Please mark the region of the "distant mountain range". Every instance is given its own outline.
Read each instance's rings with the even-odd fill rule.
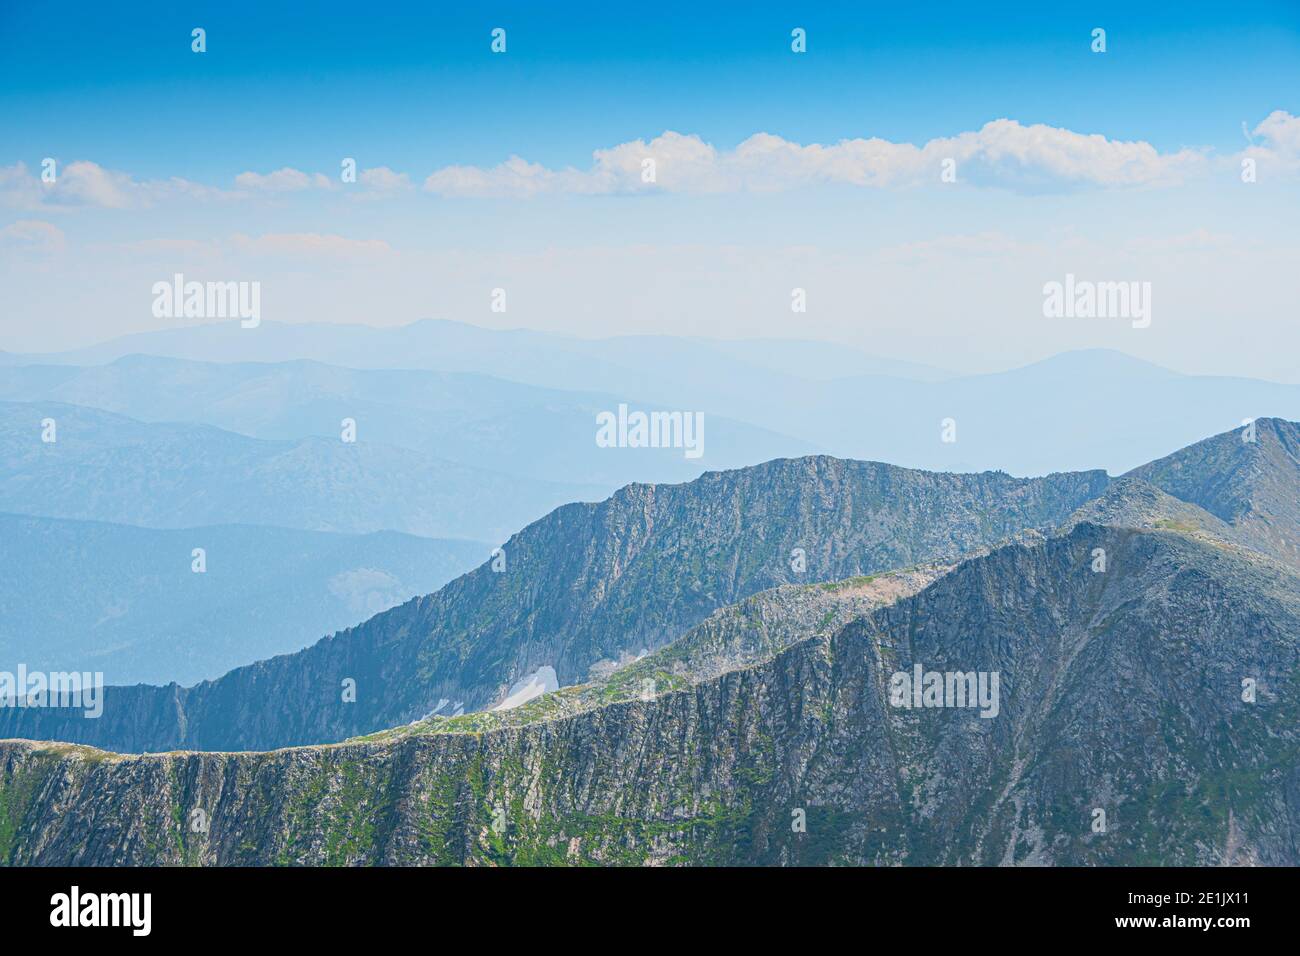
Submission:
[[[180,681],[191,684],[257,658],[299,650],[330,633],[432,590],[487,559],[491,545],[471,542],[428,539],[392,532],[352,535],[249,526],[214,526],[165,531],[103,523],[0,514],[0,659],[10,671],[20,661],[33,671],[88,670],[102,672],[111,684]],[[195,573],[194,549],[202,549],[202,573]]]
[[[339,437],[271,441],[251,438],[209,426],[184,423],[147,423],[90,408],[51,402],[27,403],[0,402],[0,510],[15,513],[105,521],[155,528],[177,528],[218,524],[248,524],[357,533],[391,529],[424,536],[500,541],[515,528],[563,502],[602,496],[602,488],[523,479],[440,459],[413,450],[371,442],[346,443]],[[54,420],[56,442],[42,442],[42,421]]]
[[[192,688],[110,688],[100,721],[42,708],[0,710],[0,734],[46,740],[119,741],[131,749],[319,744],[267,753],[173,753],[126,758],[72,743],[0,744],[0,858],[23,864],[667,863],[672,864],[1300,864],[1300,811],[1291,796],[1300,768],[1300,571],[1294,550],[1300,482],[1300,424],[1267,418],[1181,450],[1116,481],[1097,471],[1026,480],[1000,474],[948,475],[815,456],[709,475],[683,486],[633,485],[603,503],[564,506],[509,540],[505,571],[481,567],[440,589],[313,646]],[[896,678],[919,670],[1000,676],[998,700],[925,706],[898,697]],[[487,709],[546,667],[557,673],[562,689],[497,712]],[[212,822],[204,833],[183,825],[197,808]],[[355,679],[355,704],[338,692]]]
[[[720,437],[735,428],[736,438],[712,468],[752,463],[766,457],[823,452],[841,457],[887,461],[911,467],[953,471],[1005,470],[1022,476],[1101,467],[1117,474],[1251,417],[1300,418],[1300,385],[1175,373],[1116,352],[1100,350],[1067,353],[1025,367],[994,374],[957,376],[924,366],[875,358],[845,347],[805,341],[757,340],[734,342],[661,336],[629,336],[589,340],[527,330],[495,331],[453,322],[429,320],[387,329],[345,325],[265,323],[253,330],[229,322],[139,334],[57,355],[9,357],[15,363],[97,365],[138,353],[207,362],[281,362],[307,360],[356,369],[422,369],[493,377],[494,383],[457,384],[456,388],[495,388],[500,395],[487,403],[510,411],[499,418],[509,435],[531,428],[567,449],[580,446],[585,429],[573,426],[571,446],[565,408],[589,406],[576,395],[559,399],[556,415],[535,420],[523,406],[534,398],[505,386],[502,379],[543,389],[601,393],[660,408],[698,410],[719,418]],[[638,480],[682,480],[695,474],[657,475],[658,456],[642,456]],[[267,421],[274,421],[287,391],[269,370]],[[941,441],[941,421],[956,420],[956,442]],[[571,472],[550,471],[553,480],[578,481]],[[366,383],[372,394],[388,392],[386,384]],[[755,435],[721,419],[761,429]],[[161,395],[148,401],[164,415]],[[736,461],[751,450],[761,457]]]
[[[447,320],[422,320],[407,325],[384,327],[355,324],[262,322],[255,331],[242,329],[238,322],[205,324],[123,336],[97,345],[44,355],[6,355],[14,363],[104,364],[135,353],[213,362],[276,362],[299,359],[360,369],[434,369],[487,374],[534,384],[600,380],[599,390],[617,392],[630,381],[646,381],[654,372],[648,365],[667,364],[670,380],[688,365],[693,372],[728,379],[738,371],[763,370],[800,379],[823,380],[867,373],[931,381],[951,377],[951,373],[923,364],[881,358],[843,345],[806,340],[756,339],[734,341],[647,335],[586,339],[524,329],[498,331]]]
[[[357,422],[358,444],[375,443],[408,449],[439,459],[532,481],[549,482],[596,490],[599,498],[632,481],[685,481],[705,471],[739,467],[776,457],[802,456],[820,450],[814,445],[719,416],[708,415],[699,457],[686,457],[682,448],[625,448],[596,446],[596,416],[630,400],[625,396],[530,386],[475,373],[410,370],[359,370],[299,360],[271,364],[245,363],[225,364],[133,355],[100,366],[36,365],[10,368],[0,375],[0,399],[28,402],[50,401],[100,409],[144,421],[202,423],[264,440],[295,441],[309,436],[338,441],[343,418]]]

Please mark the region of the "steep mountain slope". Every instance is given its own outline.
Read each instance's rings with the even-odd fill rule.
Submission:
[[[189,753],[123,758],[79,747],[11,742],[0,746],[0,857],[13,864],[269,863],[1066,864],[1300,864],[1300,586],[1291,572],[1173,532],[1142,532],[1080,524],[1067,536],[1002,548],[963,564],[917,592],[791,643],[778,639],[739,668],[652,696],[479,733],[447,720],[441,730],[260,754]],[[969,707],[903,708],[891,697],[891,677],[914,667],[1000,675],[996,716]],[[817,608],[802,605],[805,590],[764,596],[762,614],[788,603],[804,630]],[[747,629],[743,615],[714,620],[714,648]],[[1092,572],[1089,558],[1100,547],[1112,557],[1107,572]],[[1253,702],[1242,693],[1245,678],[1258,682]],[[195,810],[209,825],[195,831]]]
[[[308,436],[338,440],[340,420],[354,418],[364,440],[410,449],[448,461],[526,478],[602,487],[602,496],[631,481],[681,481],[697,477],[702,471],[742,466],[777,457],[806,455],[820,448],[709,412],[698,457],[687,458],[682,448],[608,448],[595,445],[596,415],[630,401],[608,393],[564,391],[521,384],[486,375],[399,369],[359,370],[304,361],[220,364],[132,354],[103,366],[35,365],[9,369],[0,379],[0,400],[51,401],[102,409],[144,421],[195,422],[269,440],[297,440]]]
[[[517,706],[449,717],[437,716],[367,736],[371,740],[388,740],[433,731],[483,731],[538,722],[695,685],[726,673],[766,662],[788,647],[819,634],[828,635],[868,611],[915,593],[955,567],[949,564],[930,564],[904,570],[811,585],[782,585],[721,608],[666,647],[621,666],[594,668],[590,682],[554,691]]]
[[[1113,481],[1100,495],[1081,506],[1058,530],[1065,532],[1082,523],[1141,529],[1170,529],[1219,543],[1229,543],[1254,551],[1242,533],[1232,526],[1197,505],[1170,495],[1148,482],[1134,476],[1124,476]]]
[[[591,669],[670,642],[718,608],[778,584],[830,580],[957,557],[1030,528],[1054,528],[1109,482],[1101,471],[1022,480],[1000,473],[961,475],[922,473],[880,464],[816,457],[776,461],[732,472],[710,473],[687,485],[631,485],[600,504],[568,504],[520,532],[505,545],[503,572],[487,563],[434,594],[409,602],[298,653],[260,662],[198,686],[110,688],[102,717],[90,721],[67,709],[0,709],[0,737],[66,740],[127,751],[173,749],[256,749],[333,741],[410,722],[432,713],[483,708],[501,700],[512,683],[546,665],[556,670],[561,686],[585,680]],[[344,682],[355,681],[355,700],[344,700]]]
[[[0,511],[170,528],[220,524],[259,524],[302,529],[359,533],[391,529],[424,536],[496,541],[563,502],[589,497],[587,488],[520,479],[433,458],[420,453],[363,440],[348,444],[339,437],[280,441],[262,441],[203,425],[146,423],[73,404],[0,402]],[[54,420],[56,442],[42,442],[42,420]]]
[[[1254,548],[1300,568],[1300,423],[1264,417],[1255,421],[1253,432],[1245,427],[1213,436],[1130,472],[1182,500],[1194,503],[1233,527]]]
[[[103,672],[109,684],[176,681],[190,683],[217,676],[248,661],[301,649],[324,636],[420,594],[429,593],[483,560],[492,547],[488,544],[422,538],[391,532],[354,535],[247,526],[216,526],[176,530],[156,530],[104,523],[0,514],[0,667],[12,671],[20,661],[30,670]],[[192,551],[204,550],[204,572],[194,573]]]

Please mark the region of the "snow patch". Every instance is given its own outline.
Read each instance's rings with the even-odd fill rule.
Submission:
[[[513,684],[507,696],[502,702],[491,709],[493,711],[502,711],[517,707],[536,697],[559,689],[558,677],[554,668],[548,665],[543,665],[534,672]]]

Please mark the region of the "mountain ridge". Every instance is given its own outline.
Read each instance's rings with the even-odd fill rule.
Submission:
[[[677,485],[629,485],[604,502],[566,504],[509,539],[504,573],[486,566],[307,650],[233,672],[200,688],[114,688],[101,722],[49,722],[0,710],[0,734],[64,739],[87,728],[181,745],[176,752],[128,756],[71,743],[0,741],[0,861],[23,864],[188,864],[1151,865],[1300,864],[1300,804],[1288,797],[1300,783],[1300,569],[1279,559],[1258,521],[1288,534],[1294,422],[1260,422],[1254,448],[1229,431],[1114,481],[1101,471],[1021,480],[1002,473],[942,475],[824,457],[778,460]],[[892,684],[914,670],[1001,677],[980,707],[901,707]],[[562,689],[505,710],[482,710],[543,664],[561,674]],[[341,722],[331,696],[342,673],[357,675],[358,702],[378,686],[381,700]],[[280,738],[272,748],[231,752],[204,736],[223,726]],[[274,721],[302,711],[301,688],[323,693],[310,733]],[[1154,482],[1224,510],[1229,522]],[[200,809],[211,829],[185,828]],[[807,577],[792,576],[796,546]]]
[[[48,710],[0,710],[0,735],[71,740],[126,750],[162,750],[192,742],[202,749],[255,749],[356,736],[426,716],[441,702],[475,710],[494,703],[514,681],[544,665],[555,668],[562,685],[580,682],[593,665],[664,645],[723,605],[778,584],[835,579],[957,557],[1034,527],[1052,528],[1109,483],[1103,471],[1019,480],[1003,473],[949,475],[822,457],[778,460],[729,472],[711,472],[682,485],[629,485],[601,503],[562,505],[506,542],[503,574],[486,563],[430,595],[420,597],[294,654],[257,662],[196,686],[113,688],[97,721]],[[356,702],[342,705],[338,688],[347,679],[358,687]]]
[[[12,864],[363,864],[1066,864],[1079,865],[1297,863],[1295,807],[1280,801],[1287,781],[1266,767],[1288,751],[1284,771],[1295,774],[1295,685],[1300,654],[1293,627],[1300,619],[1295,577],[1261,578],[1250,565],[1176,533],[1080,525],[1066,537],[1001,547],[834,631],[798,641],[756,666],[714,676],[695,686],[520,727],[436,733],[253,754],[187,753],[122,758],[68,745],[0,743],[0,793],[6,794],[0,856]],[[981,720],[976,712],[900,710],[887,704],[885,674],[913,663],[1004,670],[1003,720]],[[1211,581],[1227,586],[1236,599],[1217,603],[1148,598],[1133,614],[1134,594],[1191,596]],[[1167,705],[1181,713],[1172,737],[1147,739],[1145,722]],[[1264,767],[1259,786],[1218,791],[1230,766]],[[1254,673],[1269,690],[1254,709],[1237,697],[1240,673]],[[1127,673],[1150,693],[1096,693]],[[1097,546],[1114,555],[1113,570],[1098,575],[1087,568]],[[1200,673],[1207,697],[1178,693],[1184,673]],[[1134,764],[1114,757],[1145,739],[1152,759]],[[206,811],[211,830],[190,833],[183,824],[197,808]],[[1149,634],[1157,633],[1178,654],[1150,655]],[[1094,807],[1108,810],[1109,829],[1096,833]],[[1058,617],[1063,630],[1047,642],[1041,626]],[[790,827],[791,814],[805,814],[805,830]],[[975,618],[948,613],[954,600]],[[1228,624],[1239,640],[1217,639]],[[1114,612],[1131,608],[1119,627]]]
[[[1195,504],[1234,527],[1251,546],[1300,567],[1300,498],[1295,491],[1300,485],[1300,423],[1267,417],[1254,419],[1239,428],[1209,437],[1129,472],[1129,476],[1143,479],[1179,498]]]

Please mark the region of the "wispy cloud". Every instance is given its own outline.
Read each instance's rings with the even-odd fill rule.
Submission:
[[[239,174],[235,179],[236,188],[247,194],[260,195],[272,195],[298,193],[316,190],[340,190],[349,195],[361,198],[377,198],[402,192],[412,188],[409,175],[384,166],[362,169],[358,174],[356,185],[344,184],[320,172],[310,173],[290,167],[286,167],[267,173],[248,171]]]
[[[107,169],[92,161],[78,160],[54,167],[54,181],[48,182],[22,162],[0,169],[0,205],[26,210],[89,207],[124,209],[148,207],[165,199],[180,196],[207,199],[223,197],[222,191],[177,177],[161,180],[138,181],[128,173]]]
[[[437,169],[423,180],[423,190],[438,196],[528,198],[545,195],[611,195],[660,192],[695,194],[780,191],[825,184],[886,189],[941,183],[947,169],[957,182],[1025,193],[1176,185],[1225,170],[1248,157],[1256,160],[1264,175],[1289,176],[1300,174],[1300,118],[1279,109],[1250,130],[1251,145],[1238,154],[1216,155],[1207,149],[1189,148],[1163,152],[1144,140],[1125,141],[1042,124],[1024,125],[1012,119],[996,119],[975,130],[916,144],[875,138],[848,138],[832,144],[802,144],[760,131],[730,149],[720,149],[697,135],[668,131],[648,141],[639,139],[595,150],[588,168],[551,168],[517,156],[493,166],[453,165]],[[325,192],[361,200],[400,196],[414,188],[409,174],[382,165],[359,171],[356,184],[341,184],[326,174],[285,167],[268,172],[245,171],[234,177],[234,190],[210,187],[181,178],[143,181],[80,159],[60,168],[55,182],[48,183],[22,163],[0,168],[0,205],[21,210],[89,208],[122,209],[148,207],[171,197],[227,200]]]
[[[380,192],[398,192],[411,188],[411,182],[409,176],[405,173],[399,173],[385,166],[382,166],[363,170],[358,177],[361,184],[372,190]]]
[[[236,251],[258,255],[269,255],[310,258],[352,259],[392,255],[394,251],[387,241],[370,239],[353,239],[333,234],[307,233],[278,233],[253,237],[238,235],[232,237],[231,244]]]
[[[288,193],[314,189],[328,189],[332,187],[332,181],[322,173],[308,173],[292,168],[286,167],[266,174],[249,171],[241,173],[235,177],[235,184],[239,189],[257,193]]]
[[[36,220],[19,220],[0,228],[0,250],[41,255],[52,255],[63,251],[66,245],[65,235],[58,227],[50,223]]]

